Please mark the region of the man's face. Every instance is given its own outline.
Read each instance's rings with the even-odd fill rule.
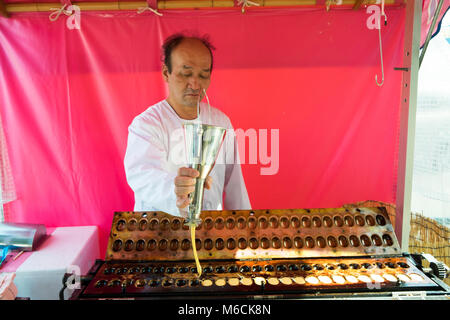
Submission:
[[[208,49],[200,40],[194,39],[184,39],[171,53],[172,73],[168,72],[167,66],[163,65],[163,76],[169,87],[169,94],[168,99],[169,103],[177,106],[192,107],[197,107],[198,101],[202,99],[204,95],[204,90],[207,90],[210,84],[211,66],[211,55]]]

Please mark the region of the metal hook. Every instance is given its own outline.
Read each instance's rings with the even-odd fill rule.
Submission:
[[[381,87],[383,85],[384,81],[384,74],[383,57],[382,49],[381,32],[381,18],[380,16],[378,30],[379,34],[379,38],[380,54],[381,65],[382,77],[381,83],[378,83],[378,79],[376,74],[375,76],[376,84]]]

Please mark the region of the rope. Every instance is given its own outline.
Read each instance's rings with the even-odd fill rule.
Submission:
[[[73,11],[65,10],[65,8],[67,5],[68,4],[64,4],[61,8],[50,8],[50,10],[54,10],[49,16],[49,20],[52,21],[52,22],[57,20],[61,14],[65,14],[67,16],[71,16],[73,13]]]
[[[243,14],[245,11],[245,7],[255,6],[259,6],[259,4],[248,0],[238,0],[237,3],[237,4],[242,6],[241,10]]]
[[[153,12],[155,15],[162,16],[163,14],[159,12],[155,9],[152,8],[147,5],[146,7],[139,7],[137,13],[140,14],[148,10],[149,11]]]
[[[326,3],[326,11],[329,11],[330,7],[332,4],[337,5],[338,5],[338,6],[343,4],[343,0],[327,0]]]

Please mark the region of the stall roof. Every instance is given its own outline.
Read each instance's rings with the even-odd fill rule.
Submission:
[[[79,6],[81,10],[94,11],[115,11],[138,10],[147,7],[151,8],[155,14],[160,10],[183,9],[223,9],[240,8],[243,13],[247,10],[251,10],[255,7],[262,8],[289,7],[314,7],[318,8],[322,7],[327,11],[334,8],[350,8],[354,10],[358,10],[373,4],[378,4],[379,0],[152,0],[140,1],[122,0],[118,1],[102,0],[89,0],[77,1],[63,0],[50,2],[47,0],[0,0],[0,16],[8,17],[11,13],[26,12],[44,12],[53,10],[64,5],[68,5],[73,4]],[[421,38],[420,46],[423,47],[427,40],[427,36],[430,28],[433,28],[428,40],[435,36],[440,31],[440,24],[445,14],[448,10],[450,6],[450,0],[424,0],[422,3],[422,15]],[[385,0],[380,3],[381,6],[403,5],[409,0]],[[436,20],[433,24],[433,19],[436,14]]]

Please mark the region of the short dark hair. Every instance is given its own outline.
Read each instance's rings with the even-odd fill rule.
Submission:
[[[161,55],[161,60],[167,67],[170,74],[172,71],[171,55],[173,50],[184,40],[188,38],[193,38],[201,41],[208,49],[210,53],[211,57],[211,65],[210,70],[212,73],[213,65],[213,56],[212,51],[216,49],[211,43],[207,34],[201,37],[195,35],[189,36],[183,33],[176,33],[166,38],[162,46]]]

